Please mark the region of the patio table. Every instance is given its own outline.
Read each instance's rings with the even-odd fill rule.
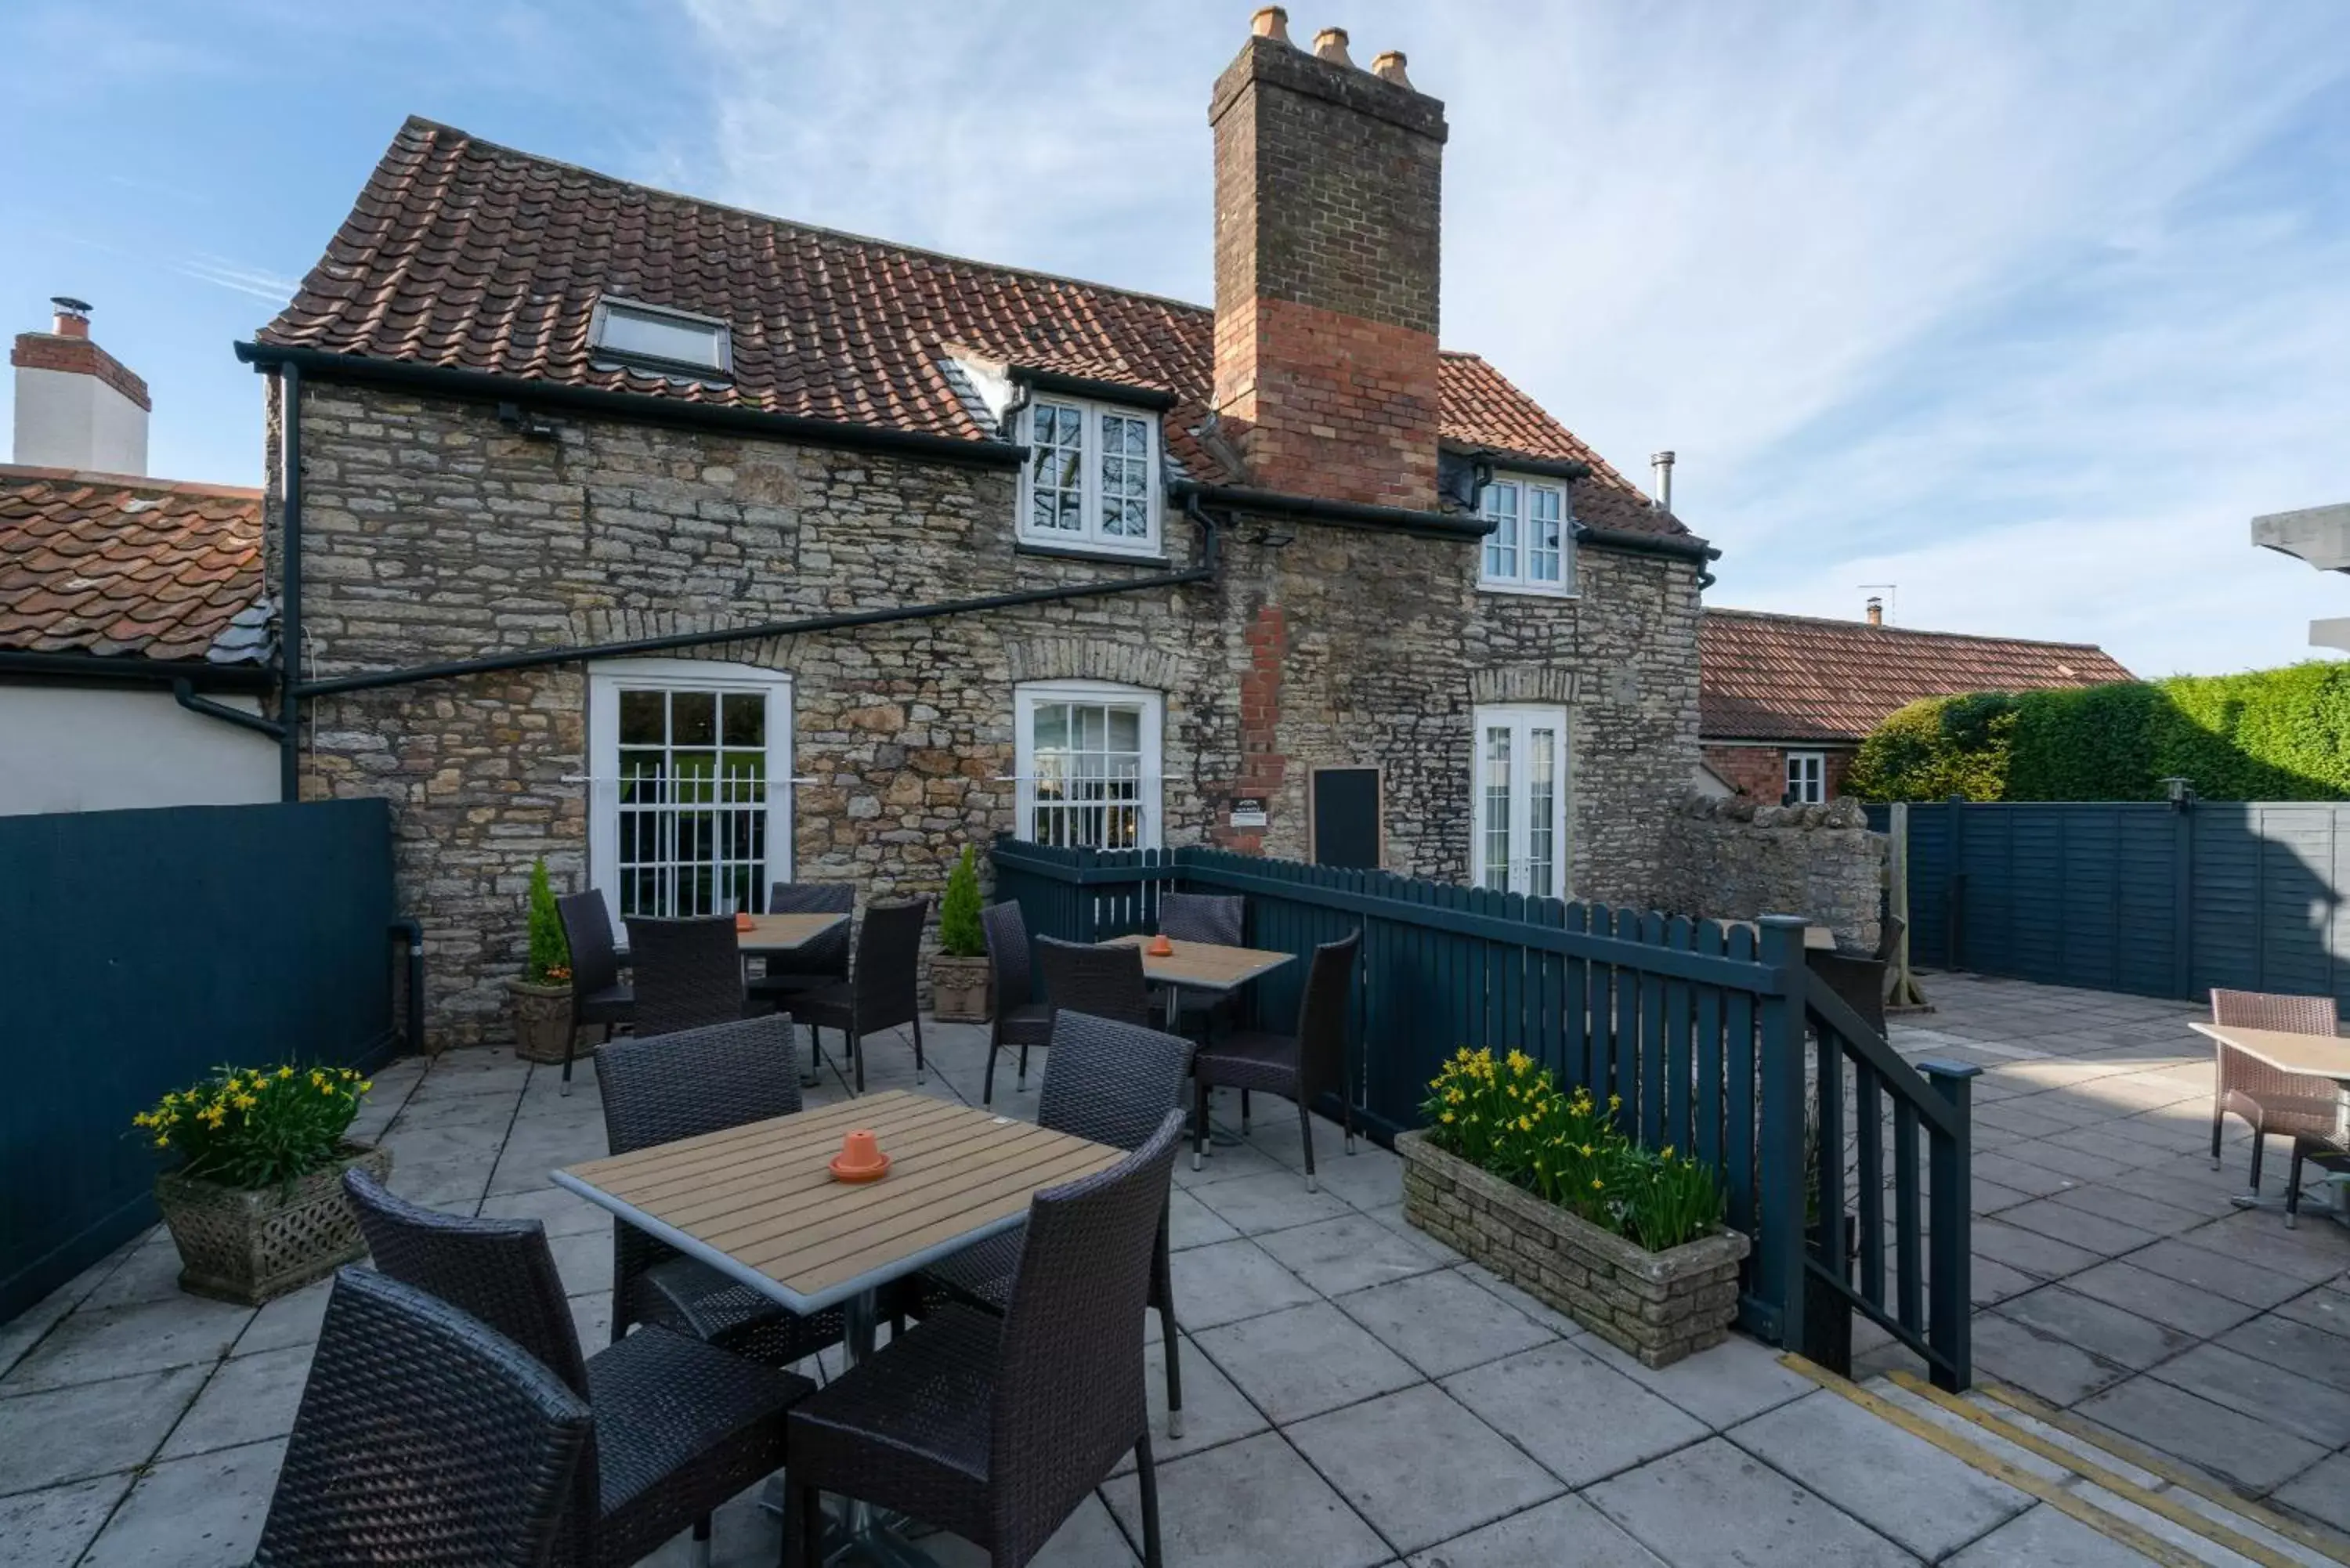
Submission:
[[[2211,1023],[2192,1021],[2189,1027],[2231,1049],[2237,1050],[2281,1072],[2329,1078],[2336,1085],[2335,1129],[2337,1139],[2350,1146],[2350,1038]],[[2350,1179],[2350,1173],[2328,1168],[2334,1201],[2324,1210],[2338,1221],[2350,1225],[2350,1209],[2345,1209],[2345,1179]],[[2239,1208],[2273,1207],[2251,1194],[2238,1194],[2230,1200]]]
[[[754,914],[750,929],[738,931],[738,948],[746,956],[764,956],[795,951],[852,918],[847,912]]]
[[[1180,990],[1188,989],[1228,996],[1256,979],[1295,961],[1295,954],[1171,938],[1172,953],[1154,956],[1148,946],[1155,938],[1135,932],[1098,944],[1141,947],[1146,981],[1166,987],[1166,1027],[1169,1033],[1180,1033]],[[1238,1135],[1212,1123],[1208,1133],[1215,1147],[1233,1147],[1242,1141]]]
[[[888,1092],[558,1169],[553,1182],[802,1315],[842,1305],[847,1322],[846,1353],[852,1366],[874,1353],[877,1290],[964,1247],[1023,1222],[1034,1194],[1116,1165],[1125,1151],[968,1106],[904,1091]],[[920,1564],[929,1561],[880,1516],[859,1503],[849,1506],[839,1544],[884,1563]],[[833,1179],[827,1164],[849,1129],[872,1129],[893,1165],[880,1180],[856,1185]]]

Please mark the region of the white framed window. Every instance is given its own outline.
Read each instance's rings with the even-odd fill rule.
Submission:
[[[588,677],[589,870],[591,884],[604,894],[616,921],[632,915],[672,918],[764,909],[770,882],[789,879],[792,867],[790,804],[792,708],[789,675],[754,666],[681,659],[629,659],[590,665]]]
[[[1022,437],[1031,448],[1020,493],[1020,536],[1030,543],[1156,555],[1159,538],[1160,486],[1159,416],[1115,405],[1039,392],[1022,412]]]
[[[1155,848],[1160,846],[1162,696],[1148,689],[1099,681],[1070,680],[1023,684],[1014,691],[1018,815],[1017,836],[1040,844],[1104,849]]]
[[[600,357],[650,369],[688,371],[703,377],[732,378],[731,331],[726,321],[677,309],[606,296],[598,300],[591,324],[591,342]]]
[[[1573,552],[1567,491],[1563,483],[1498,476],[1482,487],[1481,514],[1493,524],[1482,556],[1481,587],[1500,590],[1564,595],[1575,592]]]
[[[1785,755],[1785,788],[1782,804],[1804,805],[1823,803],[1825,799],[1825,753],[1790,751]]]
[[[1566,713],[1563,708],[1510,705],[1476,708],[1473,718],[1471,877],[1476,886],[1534,897],[1564,898],[1568,893],[1568,750]]]

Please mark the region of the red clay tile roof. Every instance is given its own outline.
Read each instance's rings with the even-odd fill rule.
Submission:
[[[1155,389],[1178,400],[1165,424],[1171,451],[1195,477],[1230,479],[1189,434],[1202,421],[1213,381],[1212,312],[1203,306],[820,229],[644,187],[480,140],[452,128],[412,117],[400,130],[323,256],[286,309],[259,334],[261,341],[852,422],[973,441],[994,438],[945,371],[951,347],[1019,367]],[[1482,358],[1448,353],[1440,363],[1443,438],[1536,457],[1592,462],[1597,473],[1574,489],[1576,514],[1592,525],[1687,533]],[[673,379],[599,362],[589,342],[593,306],[604,293],[726,319],[733,328],[732,385]]]
[[[264,596],[260,490],[0,464],[0,649],[204,659],[231,623]],[[264,649],[249,639],[238,657],[257,659]]]
[[[2057,643],[1868,626],[1860,622],[1708,607],[1700,618],[1700,738],[1856,742],[1888,714],[1919,698],[1980,691],[2064,688],[2133,680],[2131,673],[2095,645]]]

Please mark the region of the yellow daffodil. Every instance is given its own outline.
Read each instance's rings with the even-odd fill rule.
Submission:
[[[295,1070],[291,1065],[281,1065],[275,1075],[280,1080],[293,1077]]]
[[[169,1148],[171,1141],[168,1136],[159,1134],[154,1140],[154,1147],[161,1148]]]
[[[1453,1112],[1447,1110],[1442,1113],[1440,1118],[1441,1122],[1448,1124],[1454,1123],[1455,1116]]]
[[[373,1084],[371,1080],[361,1080],[357,1085],[357,1092],[363,1095],[371,1091]]]
[[[233,1103],[239,1111],[250,1111],[257,1102],[251,1093],[237,1095]]]

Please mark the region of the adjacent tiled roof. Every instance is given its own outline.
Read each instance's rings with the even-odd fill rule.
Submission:
[[[260,661],[266,653],[261,536],[261,491],[16,465],[0,465],[0,649],[226,662]]]
[[[1864,623],[1708,607],[1700,619],[1700,738],[1856,742],[1887,715],[1918,698],[1971,692],[2072,687],[2133,680],[2131,673],[2095,645],[2057,643],[1871,626]]]
[[[1189,434],[1204,418],[1213,379],[1212,312],[1203,306],[825,230],[644,187],[486,142],[449,127],[412,117],[399,132],[322,258],[261,341],[865,424],[972,441],[995,438],[944,367],[951,348],[1025,368],[1159,390],[1178,400],[1166,421],[1170,449],[1191,474],[1231,479]],[[1537,457],[1593,462],[1597,473],[1575,488],[1576,514],[1594,525],[1686,534],[1515,387],[1475,356],[1446,354],[1440,370],[1444,439]],[[589,342],[593,305],[605,292],[728,320],[733,333],[733,382],[723,386],[599,364]]]

